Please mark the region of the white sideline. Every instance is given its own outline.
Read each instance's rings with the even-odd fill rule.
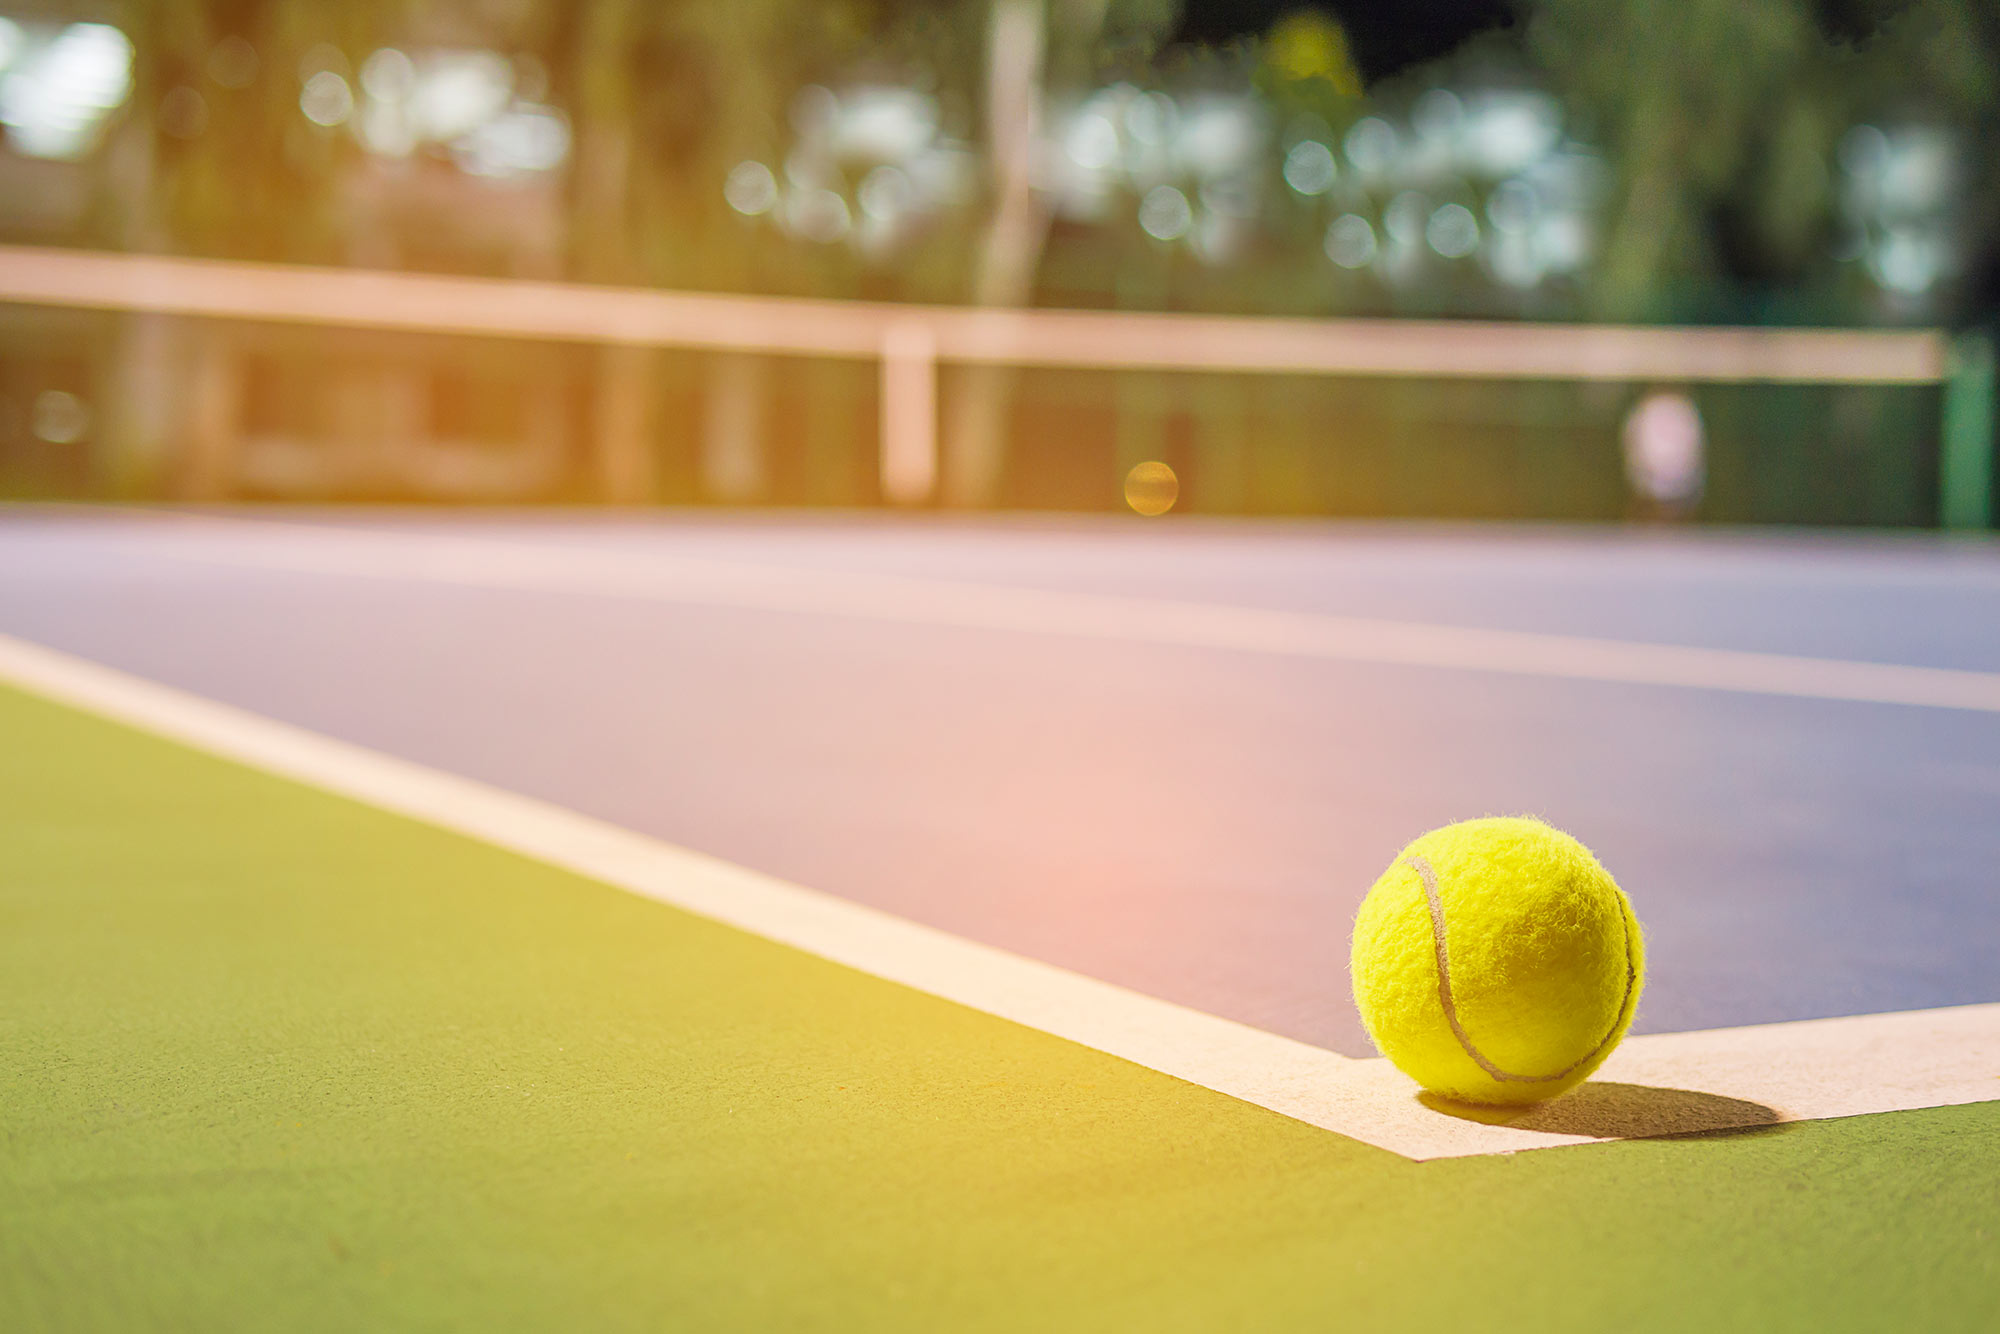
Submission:
[[[1595,1142],[1609,1138],[1704,1131],[2000,1099],[2000,1004],[1629,1039],[1584,1090],[1500,1124],[1448,1114],[1419,1103],[1410,1084],[1380,1060],[1355,1060],[928,928],[540,802],[259,716],[11,637],[0,636],[0,679],[37,694],[268,772],[482,840],[960,1004],[1026,1025],[1415,1160],[1467,1156]]]
[[[1393,620],[1102,593],[1047,590],[903,575],[829,571],[699,558],[649,556],[641,561],[589,550],[526,546],[493,540],[400,535],[170,513],[142,538],[144,554],[237,567],[525,591],[620,597],[676,603],[1271,654],[1303,658],[1789,697],[2000,713],[2000,673]]]

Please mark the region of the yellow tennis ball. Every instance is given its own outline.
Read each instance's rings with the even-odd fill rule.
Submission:
[[[1369,891],[1355,922],[1351,963],[1355,1001],[1374,1044],[1402,1071],[1435,1094],[1474,1103],[1525,1104],[1556,1096],[1585,1079],[1617,1045],[1633,1019],[1644,978],[1642,932],[1624,893],[1587,848],[1573,838],[1533,818],[1472,819],[1427,833],[1407,846]]]

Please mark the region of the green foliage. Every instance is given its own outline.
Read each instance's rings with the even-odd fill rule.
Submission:
[[[1712,260],[1702,217],[1758,155],[1825,151],[1817,132],[1818,118],[1788,103],[1813,96],[1801,88],[1816,38],[1804,0],[1744,4],[1737,0],[1681,0],[1665,5],[1645,0],[1542,0],[1532,21],[1530,47],[1569,97],[1586,109],[1596,136],[1612,153],[1622,172],[1622,194],[1609,231],[1593,297],[1601,315],[1632,319],[1657,313],[1665,282],[1707,268]],[[1779,170],[1773,179],[1806,181],[1806,171]],[[1801,201],[1780,200],[1781,215]]]
[[[1330,122],[1343,120],[1362,95],[1362,80],[1345,31],[1335,21],[1313,11],[1300,11],[1281,20],[1263,44],[1257,86],[1282,111],[1315,115]]]
[[[138,50],[133,112],[122,133],[143,150],[120,161],[121,169],[131,169],[133,157],[146,163],[147,186],[121,231],[138,244],[242,257],[321,260],[340,259],[347,238],[341,189],[360,152],[345,131],[314,125],[299,114],[298,101],[307,63],[322,63],[349,78],[365,53],[398,37],[428,8],[416,0],[377,0],[329,5],[317,0],[166,0],[134,7],[125,22]],[[233,73],[224,64],[225,43],[245,43],[253,56]]]
[[[397,263],[368,239],[393,188],[345,129],[315,126],[298,112],[303,61],[331,48],[349,75],[376,46],[485,46],[540,62],[573,127],[574,157],[552,208],[553,266],[590,281],[962,300],[982,231],[982,201],[935,221],[889,265],[867,263],[849,247],[804,245],[725,207],[720,183],[746,157],[780,167],[793,137],[788,108],[802,86],[854,78],[913,84],[937,95],[951,136],[980,141],[990,0],[536,0],[470,5],[421,0],[158,0],[131,6],[122,20],[139,48],[136,96],[114,147],[106,235],[120,244],[273,259]],[[1618,175],[1586,301],[1604,318],[1861,318],[1829,253],[1838,229],[1836,149],[1855,123],[1952,125],[1966,153],[1961,215],[1975,270],[1999,261],[2000,159],[1981,148],[2000,141],[2000,4],[1967,0],[1524,0],[1522,26],[1487,39],[1525,57],[1570,105],[1572,130],[1607,152]],[[1265,39],[1218,52],[1163,51],[1181,10],[1180,0],[1050,0],[1046,81],[1052,96],[1117,80],[1255,83],[1285,124],[1308,114],[1339,128],[1365,106],[1338,26],[1295,15]],[[1271,290],[1308,294],[1322,265],[1314,244],[1223,275],[1237,305]],[[217,78],[217,50],[235,40],[255,50],[254,78]],[[1789,312],[1757,306],[1756,293],[1789,293]],[[1091,254],[1121,242],[1091,237]]]
[[[959,75],[976,56],[977,19],[985,7],[974,0],[927,0],[912,4],[859,0],[804,4],[791,0],[687,0],[673,5],[602,0],[568,8],[556,38],[558,86],[575,122],[577,154],[573,200],[574,272],[591,279],[665,282],[677,286],[845,290],[857,281],[851,262],[766,244],[755,226],[731,214],[722,203],[721,184],[731,166],[747,157],[777,163],[787,140],[787,107],[798,90],[872,58],[893,76],[909,77],[939,47]]]
[[[2000,14],[1983,0],[1851,0],[1847,5],[1821,5],[1809,0],[1534,0],[1527,27],[1527,48],[1582,119],[1587,132],[1612,155],[1622,181],[1591,295],[1595,314],[1623,320],[1681,315],[1685,292],[1729,273],[1773,283],[1805,283],[1824,260],[1834,206],[1828,167],[1843,130],[1870,118],[1929,118],[1957,126],[1973,151],[2000,132]],[[1992,219],[2000,186],[1986,154],[1974,152],[1974,177],[1966,183],[1974,217]]]

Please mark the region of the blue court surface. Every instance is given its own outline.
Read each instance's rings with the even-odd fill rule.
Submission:
[[[1818,697],[1809,685],[1817,659],[2000,673],[2000,546],[1915,537],[1068,520],[964,521],[846,517],[591,516],[279,511],[183,514],[20,508],[0,514],[0,633],[556,804],[976,940],[1354,1056],[1369,1052],[1347,992],[1347,931],[1362,894],[1400,846],[1427,828],[1481,813],[1535,812],[1588,842],[1628,890],[1648,931],[1651,976],[1635,1031],[1657,1033],[2000,1000],[2000,710]],[[1457,666],[1397,665],[1117,629],[1158,603],[1200,626],[1235,608],[1280,610],[1305,635],[1321,617],[1764,654],[1773,685],[1759,692],[1484,669],[1472,636]],[[876,614],[914,587],[936,613]]]

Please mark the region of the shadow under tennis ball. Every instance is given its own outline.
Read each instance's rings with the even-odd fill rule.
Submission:
[[[1515,1107],[1479,1106],[1454,1101],[1421,1091],[1417,1099],[1430,1110],[1462,1119],[1541,1132],[1611,1139],[1733,1135],[1776,1132],[1790,1128],[1775,1109],[1755,1102],[1695,1091],[1612,1082],[1589,1082],[1551,1102]]]

